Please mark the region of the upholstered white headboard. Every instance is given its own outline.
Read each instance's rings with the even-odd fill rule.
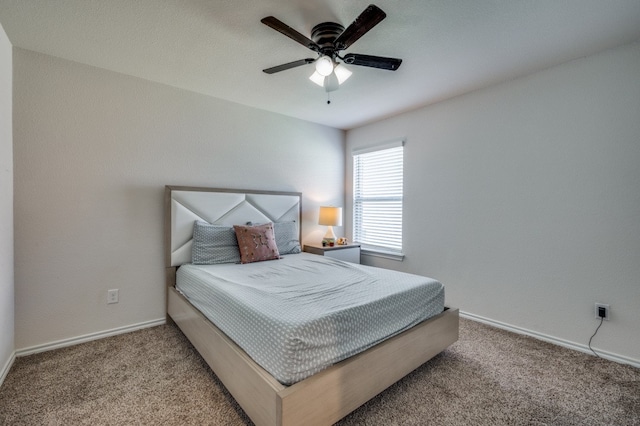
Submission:
[[[182,264],[191,262],[191,254],[193,225],[196,220],[202,220],[212,224],[227,225],[244,224],[248,222],[261,223],[270,221],[277,222],[294,220],[298,226],[298,232],[300,236],[301,202],[301,193],[291,192],[260,191],[187,187],[165,186],[165,263],[167,267],[176,267]]]

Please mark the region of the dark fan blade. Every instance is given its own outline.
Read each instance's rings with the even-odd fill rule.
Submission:
[[[307,58],[300,60],[296,61],[265,69],[262,71],[268,74],[272,74],[278,72],[290,69],[296,67],[312,63],[316,60],[311,58]]]
[[[353,23],[342,32],[335,41],[336,50],[342,50],[346,49],[386,17],[386,14],[378,7],[372,4],[367,7]]]
[[[294,29],[285,24],[273,16],[269,16],[262,19],[261,22],[288,37],[310,49],[319,52],[320,48],[316,43],[307,37],[303,35]]]
[[[375,56],[359,54],[350,54],[352,53],[346,55],[342,58],[346,64],[364,66],[394,71],[398,69],[402,62],[402,59]]]

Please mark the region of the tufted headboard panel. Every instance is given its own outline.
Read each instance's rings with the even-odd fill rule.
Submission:
[[[191,254],[193,225],[196,220],[202,220],[211,224],[228,225],[253,223],[295,221],[298,226],[298,235],[300,235],[301,203],[301,193],[291,192],[261,191],[190,187],[165,186],[165,264],[167,268],[177,267],[184,263],[191,263]]]

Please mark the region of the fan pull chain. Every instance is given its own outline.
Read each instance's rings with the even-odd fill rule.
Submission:
[[[327,92],[327,104],[330,104],[331,103],[330,96],[330,92]]]

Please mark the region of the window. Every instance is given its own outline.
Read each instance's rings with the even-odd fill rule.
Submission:
[[[383,252],[401,256],[402,248],[403,170],[403,141],[397,141],[392,143],[366,149],[354,150],[353,155],[354,190],[353,208],[354,214],[354,241],[360,243],[364,251]]]

